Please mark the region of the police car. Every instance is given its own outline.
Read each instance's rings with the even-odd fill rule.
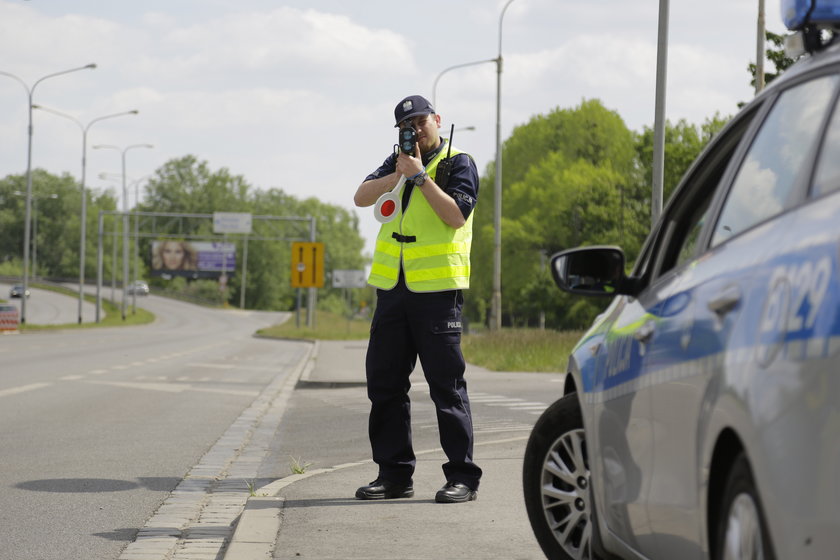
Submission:
[[[534,533],[548,558],[697,559],[840,559],[840,100],[840,44],[825,31],[840,19],[840,0],[785,0],[783,17],[810,51],[732,119],[689,169],[645,244],[631,273],[626,276],[624,254],[619,248],[602,246],[573,249],[552,256],[552,269],[557,286],[574,294],[614,297],[570,355],[563,397],[546,410],[534,427],[526,449],[523,478],[526,507]]]

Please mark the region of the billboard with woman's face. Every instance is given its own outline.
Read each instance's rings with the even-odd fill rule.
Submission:
[[[151,275],[159,277],[170,277],[179,276],[196,279],[201,278],[217,279],[224,273],[229,277],[234,273],[236,266],[235,244],[231,243],[203,242],[191,242],[179,240],[152,241]]]

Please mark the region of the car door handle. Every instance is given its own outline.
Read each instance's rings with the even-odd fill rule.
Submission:
[[[649,342],[655,330],[655,323],[652,321],[647,321],[642,325],[635,331],[634,336],[639,342],[644,343]]]
[[[736,285],[732,285],[725,288],[714,298],[709,301],[707,305],[710,310],[715,313],[718,317],[722,317],[736,308],[741,299],[741,291]]]

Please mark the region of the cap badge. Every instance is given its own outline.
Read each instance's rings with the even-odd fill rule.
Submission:
[[[412,100],[407,100],[403,103],[402,108],[404,112],[406,112],[411,111],[413,108],[413,104]]]

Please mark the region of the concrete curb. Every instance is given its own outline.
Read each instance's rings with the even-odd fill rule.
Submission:
[[[224,556],[225,559],[238,559],[247,560],[270,559],[273,553],[278,532],[281,525],[281,515],[284,499],[280,497],[253,497],[248,499],[245,508],[240,517],[236,530]]]
[[[120,559],[159,560],[174,558],[215,558],[224,553],[227,539],[232,539],[235,525],[237,530],[242,526],[243,538],[268,540],[267,534],[265,513],[279,512],[276,499],[271,507],[255,502],[252,508],[256,525],[240,522],[249,502],[249,490],[245,487],[247,480],[255,478],[257,467],[264,456],[296,383],[308,367],[312,367],[312,346],[306,345],[305,353],[286,375],[278,375],[267,385],[185,477],[139,531],[136,539],[121,552]],[[275,529],[269,546],[273,548],[277,533]],[[259,556],[246,555],[239,558],[251,560]]]
[[[248,498],[224,553],[224,560],[248,560],[271,559],[281,522],[281,514],[284,499],[276,497],[263,488],[254,491],[255,495]],[[294,388],[304,379],[308,379],[315,365],[319,348],[318,340],[314,342],[303,367],[298,369],[298,375],[289,378],[276,397],[277,404],[284,410]]]
[[[277,535],[281,529],[285,499],[277,495],[280,491],[293,484],[317,475],[327,474],[349,468],[373,464],[372,459],[358,462],[347,463],[288,476],[268,484],[255,491],[256,497],[249,498],[223,559],[228,560],[271,560],[276,544]],[[496,445],[527,440],[529,436],[518,436],[474,443],[476,447]],[[414,452],[418,457],[444,451],[440,448],[432,448]]]
[[[320,340],[314,340],[312,349],[309,356],[307,363],[303,371],[296,384],[309,382],[313,370],[317,360],[320,348]]]

